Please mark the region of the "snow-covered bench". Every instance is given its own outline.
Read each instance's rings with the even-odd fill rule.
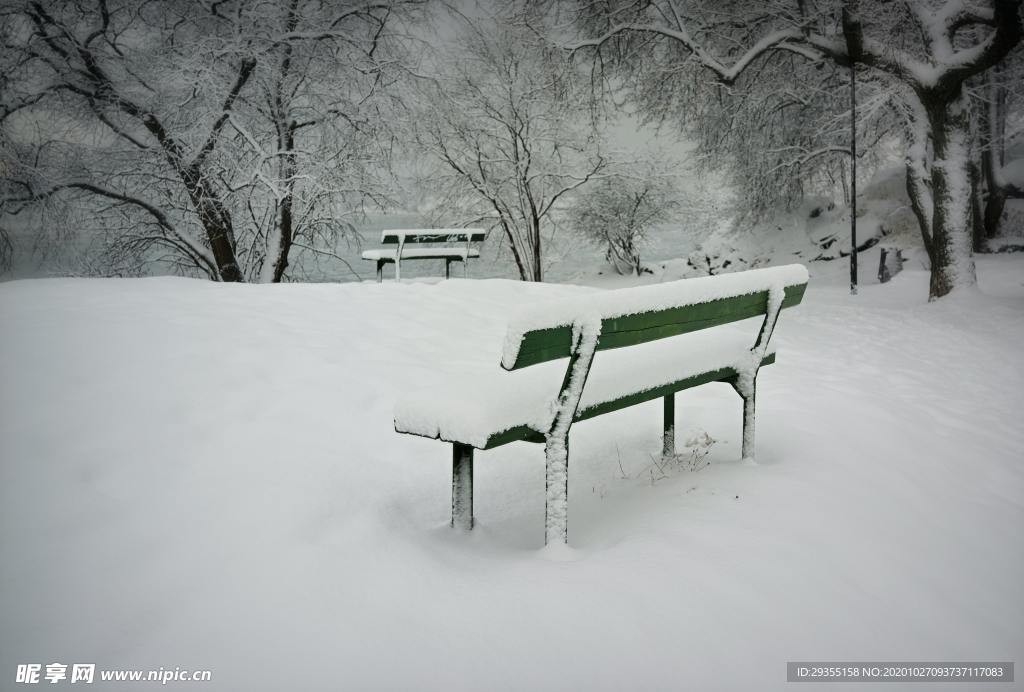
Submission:
[[[408,229],[404,230],[383,230],[381,240],[383,245],[397,245],[397,249],[387,249],[367,250],[362,253],[362,259],[376,262],[376,274],[378,283],[382,281],[383,266],[388,263],[395,263],[395,280],[401,280],[401,263],[405,260],[440,259],[445,260],[445,278],[450,278],[450,266],[452,261],[462,261],[465,267],[469,258],[479,257],[479,250],[472,248],[471,243],[485,240],[485,232],[480,229]],[[406,244],[438,244],[440,243],[464,243],[457,247],[451,245],[410,249],[406,249]]]
[[[742,456],[753,459],[755,383],[759,367],[775,362],[775,351],[769,344],[780,310],[801,302],[809,276],[802,265],[791,265],[612,291],[536,305],[509,323],[500,365],[505,371],[467,373],[464,380],[450,382],[442,393],[435,390],[407,397],[396,404],[394,430],[453,443],[452,526],[470,529],[473,524],[473,449],[487,450],[518,440],[545,443],[546,501],[545,542],[567,541],[568,435],[572,423],[659,398],[664,398],[663,453],[674,454],[674,392],[711,382],[729,382],[744,401]],[[755,339],[753,331],[731,323],[762,316]],[[564,373],[558,360],[569,359]]]

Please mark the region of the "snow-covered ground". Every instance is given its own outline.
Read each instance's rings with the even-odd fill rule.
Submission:
[[[1024,464],[1024,361],[1024,258],[1011,255],[979,258],[980,289],[927,304],[927,274],[913,263],[891,283],[848,296],[846,263],[813,263],[805,304],[781,315],[778,362],[760,375],[756,466],[740,463],[740,401],[726,385],[708,385],[677,396],[678,425],[713,437],[707,458],[660,470],[651,463],[660,448],[660,405],[657,401],[574,426],[570,467],[570,551],[543,550],[543,450],[523,442],[476,455],[476,530],[465,535],[448,529],[451,452],[448,445],[392,431],[394,401],[410,388],[443,387],[450,372],[498,364],[507,319],[517,306],[599,289],[501,280],[328,285],[236,286],[181,279],[23,281],[0,286],[0,689],[12,689],[18,663],[92,662],[102,669],[210,669],[213,682],[170,684],[177,689],[254,690],[784,690],[787,660],[1024,661]],[[145,689],[158,684],[96,683],[90,689]],[[867,252],[861,276],[872,274],[878,256]]]

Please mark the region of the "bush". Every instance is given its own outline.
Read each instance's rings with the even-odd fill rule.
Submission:
[[[658,174],[651,170],[637,175],[617,174],[606,177],[587,186],[576,199],[571,216],[573,228],[576,232],[606,249],[606,258],[619,274],[639,274],[641,270],[639,251],[646,234],[652,226],[666,222],[671,212],[678,206],[672,179],[668,176]]]

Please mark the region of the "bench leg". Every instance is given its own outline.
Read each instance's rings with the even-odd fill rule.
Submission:
[[[571,354],[558,396],[556,410],[551,426],[545,436],[545,476],[546,490],[545,513],[545,545],[554,542],[567,543],[568,477],[569,433],[579,405],[593,359],[600,330],[600,321],[589,319],[581,323],[573,323]]]
[[[742,455],[743,459],[754,461],[755,419],[755,392],[753,387],[748,396],[743,397],[744,402],[743,421]]]
[[[663,406],[663,449],[662,454],[663,458],[669,458],[675,456],[675,416],[674,393],[670,393],[664,397]]]
[[[377,282],[380,283],[382,282],[383,270],[384,262],[378,260],[376,264],[376,272]]]
[[[545,545],[555,542],[567,544],[568,480],[568,436],[563,437],[548,437],[545,446],[546,467],[545,478],[546,490],[545,513]]]
[[[445,261],[445,279],[449,279],[450,277],[450,266],[451,260],[447,259]]]
[[[452,508],[451,527],[467,530],[472,530],[473,524],[473,447],[453,442]]]
[[[741,387],[739,381],[734,379],[730,383],[735,391],[742,397],[744,406],[743,415],[742,459],[754,461],[755,417],[756,375],[748,386]]]

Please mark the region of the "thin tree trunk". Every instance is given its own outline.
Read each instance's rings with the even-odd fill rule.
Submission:
[[[982,198],[982,177],[980,168],[972,155],[970,167],[971,234],[972,238],[972,249],[974,253],[980,253],[985,251],[985,233],[984,214]]]
[[[922,241],[929,258],[930,264],[934,264],[933,247],[931,232],[931,215],[932,207],[931,196],[926,179],[922,176],[918,166],[908,161],[906,165],[906,190],[911,204],[911,208],[917,220],[922,236]]]
[[[985,198],[983,217],[984,237],[988,239],[996,237],[999,233],[1001,222],[1007,199],[1007,195],[1005,189],[995,184],[990,184],[987,194]]]
[[[532,221],[531,233],[532,237],[532,274],[531,281],[542,282],[541,249],[541,236],[539,219],[534,218]]]
[[[981,170],[986,190],[983,215],[984,235],[986,239],[993,238],[999,234],[1001,220],[1007,198],[1006,190],[1000,185],[998,170],[1002,165],[1005,145],[1005,109],[1006,89],[999,82],[1000,67],[996,66],[986,74],[988,84],[986,104],[979,110],[982,121],[982,130],[987,138],[982,153],[982,163]]]
[[[294,150],[294,130],[295,122],[290,122],[287,127],[285,142],[285,152],[283,171],[285,194],[280,203],[277,256],[275,260],[272,283],[281,283],[285,271],[289,264],[289,256],[294,237],[294,227],[293,210],[295,186],[296,166]]]
[[[280,283],[289,264],[289,256],[294,237],[293,209],[296,171],[295,141],[296,122],[290,118],[284,103],[283,94],[285,82],[291,72],[292,47],[290,43],[286,43],[283,48],[279,77],[276,81],[273,106],[277,125],[279,151],[283,152],[281,164],[281,177],[284,187],[284,194],[278,205],[278,217],[277,238],[273,246],[276,256],[264,258],[264,262],[273,261],[273,268],[271,278],[271,283]],[[285,27],[286,32],[294,32],[298,23],[297,7],[299,0],[291,0]]]
[[[905,156],[906,180],[906,189],[912,210],[917,220],[924,246],[929,258],[930,266],[935,264],[932,237],[932,217],[934,207],[928,161],[929,152],[927,130],[927,118],[920,104],[909,99],[905,102],[906,134],[908,144]]]
[[[523,262],[511,228],[510,224],[502,219],[501,224],[504,231],[514,258],[521,281],[528,281],[530,280]]]

